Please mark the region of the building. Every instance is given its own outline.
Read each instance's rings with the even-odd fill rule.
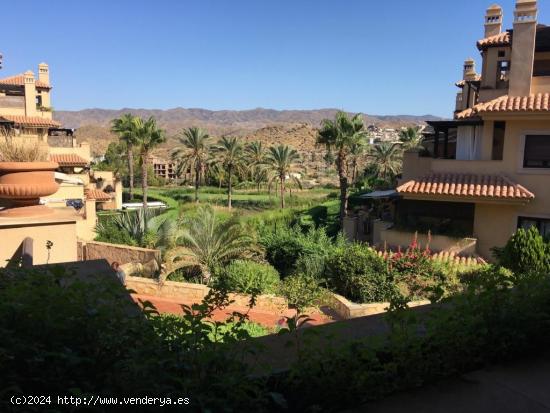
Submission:
[[[161,158],[153,156],[149,159],[149,163],[153,166],[153,171],[155,176],[167,180],[173,180],[177,178],[176,169],[176,164],[171,161],[167,161]]]
[[[424,234],[422,238],[425,242],[428,230],[432,233],[432,248],[470,254],[476,253],[488,259],[492,257],[492,248],[503,246],[514,232],[520,227],[536,226],[543,235],[550,236],[550,28],[537,23],[537,2],[533,0],[518,0],[515,7],[513,29],[502,30],[503,9],[497,5],[491,6],[486,12],[484,37],[476,43],[482,59],[481,73],[477,72],[473,58],[464,62],[463,78],[455,85],[459,88],[453,120],[428,122],[433,129],[433,136],[427,151],[405,153],[402,178],[396,190],[399,199],[389,202],[395,210],[392,222],[374,222],[371,238],[377,244],[408,246],[413,232],[418,231]]]
[[[47,64],[41,62],[38,66],[38,79],[32,71],[0,79],[0,122],[14,139],[30,142],[38,142],[49,155],[50,160],[58,163],[59,167],[55,175],[56,179],[60,185],[59,190],[53,195],[43,198],[42,202],[54,208],[70,210],[75,216],[78,239],[90,240],[95,237],[96,209],[120,209],[122,205],[122,185],[110,172],[94,173],[90,171],[91,156],[89,144],[83,142],[78,145],[72,129],[65,129],[52,117],[50,72]]]

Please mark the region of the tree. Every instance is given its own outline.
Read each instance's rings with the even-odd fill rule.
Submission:
[[[141,118],[138,117],[134,119],[137,145],[139,145],[140,161],[142,173],[143,208],[147,208],[148,173],[148,160],[152,150],[166,141],[166,136],[164,130],[158,128],[156,121],[152,116],[145,121]]]
[[[195,176],[195,202],[199,203],[198,193],[201,180],[201,174],[207,163],[209,155],[210,141],[210,137],[206,131],[196,127],[192,127],[183,131],[179,139],[183,147],[175,149],[172,154],[172,158],[178,162],[177,173],[179,174],[190,169],[194,170]]]
[[[317,138],[317,143],[326,146],[328,152],[332,151],[333,148],[336,152],[336,167],[338,172],[340,189],[340,225],[343,229],[343,221],[346,214],[348,199],[348,158],[353,144],[361,140],[366,139],[367,133],[365,129],[363,119],[361,114],[357,114],[351,118],[344,112],[338,112],[333,120],[326,119],[322,121],[322,126]]]
[[[133,149],[138,144],[135,127],[135,117],[128,112],[121,117],[113,120],[112,123],[111,131],[119,136],[119,140],[126,145],[129,180],[129,195],[130,199],[133,199],[134,183],[134,168]]]
[[[232,179],[235,172],[241,172],[244,170],[243,155],[243,146],[236,137],[223,137],[214,148],[216,158],[223,168],[227,173],[228,185],[228,208],[232,208]]]
[[[266,151],[261,141],[253,141],[246,146],[245,151],[246,158],[249,163],[249,171],[251,179],[255,182],[257,187],[258,193],[260,190],[261,183],[266,180],[265,162],[266,156]]]
[[[420,132],[420,127],[409,127],[399,132],[399,139],[405,151],[413,149],[421,148],[423,141],[423,136]]]
[[[271,175],[269,182],[278,181],[280,185],[281,204],[281,208],[285,209],[285,200],[284,196],[285,190],[285,181],[290,178],[294,181],[301,187],[301,183],[299,177],[296,173],[296,164],[300,158],[298,152],[294,149],[286,145],[280,145],[276,147],[270,147],[265,162],[268,170]]]
[[[372,146],[369,155],[372,163],[372,167],[375,173],[378,178],[388,182],[400,172],[402,164],[402,151],[399,143],[381,142]]]
[[[199,208],[195,216],[183,219],[176,237],[177,245],[187,248],[188,252],[183,254],[191,256],[201,269],[204,281],[210,280],[212,273],[220,266],[228,264],[232,260],[252,257],[256,251],[256,244],[253,239],[240,224],[236,216],[226,221],[219,220],[211,206],[204,206]]]
[[[350,161],[352,173],[351,182],[353,184],[355,184],[357,180],[357,172],[359,160],[362,158],[365,153],[366,145],[366,141],[362,135],[356,135],[352,140],[350,146]]]

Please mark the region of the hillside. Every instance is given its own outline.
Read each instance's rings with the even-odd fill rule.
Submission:
[[[242,136],[249,140],[259,139],[267,144],[278,143],[290,144],[303,151],[314,149],[316,129],[324,118],[333,118],[337,109],[303,110],[286,110],[258,109],[239,111],[226,110],[216,111],[201,109],[191,109],[177,108],[167,110],[131,109],[110,110],[104,109],[88,109],[77,111],[56,111],[54,117],[66,127],[77,129],[77,139],[91,142],[93,154],[103,154],[109,142],[116,138],[108,131],[111,120],[129,112],[135,115],[145,117],[154,116],[162,127],[166,129],[169,139],[161,152],[167,152],[177,144],[176,136],[181,129],[191,126],[199,126],[208,130],[213,136],[230,135]],[[376,116],[364,114],[365,124],[373,124],[382,128],[398,128],[423,123],[427,120],[439,119],[431,115],[421,116]]]

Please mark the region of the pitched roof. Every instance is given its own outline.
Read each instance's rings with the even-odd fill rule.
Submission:
[[[0,79],[0,85],[23,86],[25,85],[24,79],[25,75],[23,74],[18,74],[6,78]],[[45,88],[50,89],[51,87],[50,85],[39,80],[35,80],[35,86],[41,88]]]
[[[50,160],[57,163],[61,166],[85,166],[89,164],[87,160],[80,156],[76,154],[50,154]]]
[[[521,96],[517,97],[511,96],[502,96],[493,100],[475,105],[473,108],[470,108],[456,114],[456,119],[463,119],[486,113],[495,112],[524,113],[550,113],[550,93],[539,93],[526,96]]]
[[[483,50],[492,47],[496,47],[511,46],[511,33],[508,31],[502,33],[482,39],[477,42],[477,46],[479,50]]]
[[[535,195],[524,187],[501,175],[477,175],[473,174],[433,173],[422,178],[410,180],[397,188],[398,193],[404,194],[425,195],[435,195],[453,197],[461,197],[476,198],[488,200],[518,200],[529,201],[535,198]]]
[[[0,118],[4,119],[19,125],[31,127],[40,127],[44,128],[53,127],[57,127],[61,126],[61,123],[53,120],[40,117],[36,116],[35,117],[31,117],[16,115],[1,115]]]
[[[85,191],[86,195],[86,199],[90,200],[103,201],[108,201],[112,200],[112,196],[108,194],[101,190],[95,189],[88,189]]]

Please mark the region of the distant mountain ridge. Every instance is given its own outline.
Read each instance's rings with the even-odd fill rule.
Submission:
[[[109,143],[117,138],[110,131],[110,122],[126,113],[144,117],[154,116],[162,128],[166,129],[169,140],[159,151],[165,155],[178,144],[176,136],[182,129],[192,126],[198,126],[204,128],[213,136],[231,135],[240,136],[248,140],[263,140],[266,144],[281,143],[288,144],[305,151],[310,151],[315,147],[316,131],[323,119],[334,117],[338,109],[298,110],[277,110],[260,108],[248,110],[222,110],[216,111],[197,108],[177,108],[164,110],[152,109],[135,109],[125,108],[116,110],[95,108],[76,111],[56,111],[53,116],[65,127],[77,129],[77,140],[90,142],[93,153],[98,155],[104,153]],[[407,115],[391,116],[379,116],[363,114],[366,125],[372,124],[384,128],[399,128],[404,126],[419,125],[429,120],[442,119],[432,115],[418,116]]]
[[[251,125],[257,123],[261,127],[275,123],[308,123],[316,128],[324,118],[332,118],[338,110],[332,108],[308,110],[279,110],[259,108],[248,110],[220,110],[216,111],[197,108],[176,108],[164,110],[156,109],[136,109],[130,108],[116,109],[106,109],[94,108],[75,111],[55,111],[55,118],[63,123],[66,127],[77,128],[86,125],[107,126],[111,120],[127,113],[145,117],[152,116],[156,117],[159,122],[168,124],[193,121],[216,124],[222,126],[241,124]],[[420,123],[430,120],[437,120],[442,118],[431,115],[416,116],[410,115],[373,115],[363,114],[366,123],[380,124],[391,123]]]

